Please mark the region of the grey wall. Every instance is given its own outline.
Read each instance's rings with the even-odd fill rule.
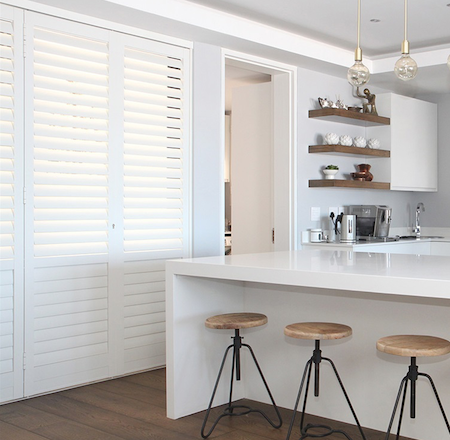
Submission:
[[[393,220],[392,227],[403,227],[410,226],[416,198],[415,193],[380,190],[349,189],[337,188],[308,188],[308,179],[321,179],[324,175],[319,171],[324,166],[331,163],[339,165],[341,171],[347,174],[356,170],[355,165],[362,162],[362,158],[316,154],[308,154],[308,146],[322,143],[322,137],[328,132],[333,132],[339,135],[346,134],[353,136],[359,135],[364,136],[364,128],[350,125],[308,118],[308,110],[317,108],[317,97],[327,97],[335,102],[338,96],[347,105],[362,103],[361,99],[352,96],[352,89],[345,78],[338,78],[300,68],[298,78],[298,107],[299,111],[298,120],[298,221],[299,231],[315,227],[321,227],[325,229],[331,229],[331,224],[328,217],[328,208],[353,204],[385,204],[393,208]],[[311,222],[310,217],[310,210],[312,206],[321,208],[322,218],[320,222]],[[369,82],[369,89],[376,94],[385,91],[370,87]],[[368,158],[367,163],[383,160]],[[374,172],[374,180],[378,179]]]

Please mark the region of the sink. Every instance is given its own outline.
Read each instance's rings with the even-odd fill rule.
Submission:
[[[441,236],[423,235],[419,236],[421,237],[416,237],[415,235],[412,235],[408,236],[399,236],[400,240],[407,240],[432,239],[441,239],[445,237]]]

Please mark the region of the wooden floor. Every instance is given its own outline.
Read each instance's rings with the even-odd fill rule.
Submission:
[[[0,406],[0,440],[7,440],[178,440],[201,439],[200,430],[204,413],[200,413],[177,420],[167,419],[165,415],[165,370],[161,369],[39,397]],[[259,414],[251,414],[240,417],[224,417],[209,438],[220,440],[285,440],[291,412],[281,409],[284,425],[279,429],[273,429]],[[361,439],[356,427],[322,419],[309,417],[306,422],[332,424],[334,429],[343,429],[355,440]],[[384,435],[377,431],[365,430],[366,440],[384,440]],[[346,440],[342,434],[335,434],[325,437],[330,440]],[[291,438],[298,440],[298,426]],[[253,402],[249,402],[263,409],[269,407]]]

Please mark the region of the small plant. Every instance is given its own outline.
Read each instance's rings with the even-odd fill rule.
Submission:
[[[325,168],[325,169],[330,170],[339,170],[339,167],[336,165],[327,165]]]

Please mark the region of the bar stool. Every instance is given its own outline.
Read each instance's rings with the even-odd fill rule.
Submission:
[[[282,424],[281,416],[273,397],[252,349],[248,344],[242,343],[243,337],[240,336],[240,329],[250,328],[265,325],[268,321],[267,315],[256,313],[230,313],[213,316],[206,319],[205,326],[212,329],[234,329],[235,333],[233,338],[233,343],[226,348],[213,391],[201,430],[202,437],[206,438],[212,433],[220,419],[226,416],[239,416],[248,414],[252,412],[260,413],[270,424],[273,428],[280,428]],[[245,405],[232,405],[233,382],[235,377],[238,382],[241,378],[240,351],[242,347],[248,348],[266,389],[276,413],[279,422],[274,422],[262,411],[258,409],[253,409]],[[231,348],[233,348],[233,355],[228,405],[221,414],[217,417],[209,431],[205,435],[205,429],[226,359]],[[236,409],[241,409],[244,411],[235,412]]]
[[[450,353],[450,341],[438,337],[418,335],[395,335],[381,338],[378,340],[376,345],[378,350],[385,353],[399,356],[410,357],[410,365],[407,373],[401,381],[386,435],[385,440],[389,439],[390,433],[403,389],[403,393],[396,438],[398,440],[400,432],[408,383],[409,381],[411,386],[410,393],[410,417],[415,419],[416,411],[416,383],[418,376],[426,377],[430,382],[448,430],[450,434],[450,425],[441,402],[436,388],[430,375],[424,373],[418,372],[418,367],[416,361],[416,357],[423,356],[435,356],[444,355]]]
[[[306,377],[306,387],[304,396],[300,426],[301,435],[300,440],[310,437],[325,437],[334,433],[338,433],[344,435],[348,440],[352,440],[347,433],[341,430],[336,430],[324,425],[307,424],[304,428],[304,419],[312,367],[314,363],[314,396],[319,397],[319,380],[320,364],[322,360],[330,363],[358,427],[362,438],[366,440],[360,424],[337,370],[332,360],[328,358],[322,357],[320,346],[320,340],[328,340],[341,339],[352,335],[352,328],[346,325],[334,323],[316,322],[305,322],[287,325],[284,330],[284,334],[289,337],[300,339],[315,340],[315,348],[311,357],[307,362],[304,369],[298,393],[296,400],[293,414],[287,435],[286,440],[289,440],[295,420],[298,406]],[[307,433],[312,429],[321,429],[325,431],[320,434]]]

